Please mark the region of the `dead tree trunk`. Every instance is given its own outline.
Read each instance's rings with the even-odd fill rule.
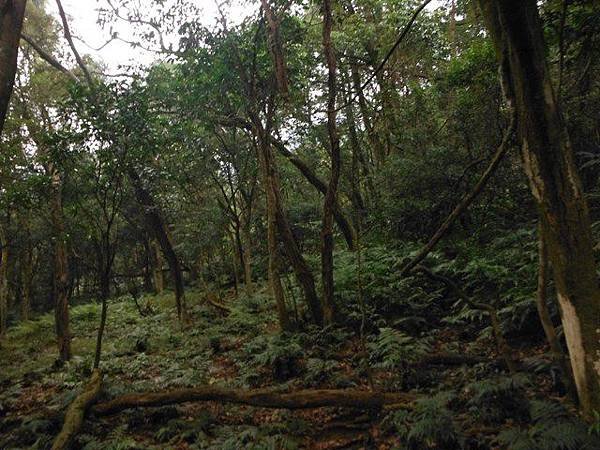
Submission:
[[[589,415],[595,410],[600,410],[600,341],[598,332],[600,312],[600,291],[597,280],[589,213],[574,160],[573,152],[569,137],[560,114],[545,58],[545,47],[536,0],[478,0],[496,49],[506,94],[517,110],[524,168],[534,197],[538,205],[562,315],[562,321],[580,402],[584,414]]]
[[[270,389],[243,390],[223,388],[216,386],[204,386],[195,388],[183,389],[164,392],[131,394],[118,397],[106,402],[95,405],[92,410],[95,415],[108,415],[117,413],[126,409],[137,407],[152,407],[196,401],[215,401],[229,403],[244,404],[259,407],[272,408],[301,409],[328,407],[380,408],[386,405],[403,405],[409,408],[416,398],[413,394],[405,393],[386,393],[346,389],[334,390],[302,390],[294,392],[280,392]]]

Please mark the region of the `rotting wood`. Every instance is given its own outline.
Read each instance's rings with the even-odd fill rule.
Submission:
[[[326,407],[380,408],[386,405],[410,405],[417,397],[410,393],[385,393],[347,389],[333,390],[328,389],[318,390],[301,390],[293,392],[283,392],[270,389],[243,390],[226,388],[215,386],[202,386],[200,387],[174,390],[162,392],[150,392],[130,394],[120,396],[106,402],[95,405],[92,410],[95,415],[108,415],[117,413],[126,409],[138,407],[155,407],[189,402],[208,401],[216,401],[226,403],[242,404],[259,407],[283,409],[304,409]]]

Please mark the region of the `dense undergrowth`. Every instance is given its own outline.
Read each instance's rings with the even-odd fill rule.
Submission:
[[[503,448],[541,450],[600,449],[599,425],[582,423],[565,400],[564,389],[545,347],[536,318],[532,280],[535,275],[535,240],[529,231],[496,240],[488,252],[461,251],[461,258],[442,252],[433,254],[425,264],[455,279],[471,295],[497,307],[507,336],[521,366],[521,372],[510,378],[498,358],[486,315],[471,309],[442,286],[419,276],[400,278],[396,269],[413,249],[373,247],[362,249],[361,289],[365,311],[358,300],[356,253],[340,252],[336,259],[336,282],[341,325],[323,329],[300,327],[296,333],[278,334],[275,311],[263,285],[253,297],[225,292],[223,301],[233,309],[227,316],[204,301],[204,294],[195,288],[187,292],[193,320],[191,325],[183,329],[177,324],[171,292],[158,296],[148,295],[137,301],[151,313],[142,316],[133,299],[126,295],[110,301],[101,367],[105,375],[104,399],[123,393],[212,384],[243,388],[272,387],[288,390],[304,388],[352,388],[392,391],[412,391],[420,398],[411,408],[364,411],[330,408],[292,412],[213,403],[196,403],[128,411],[109,418],[90,417],[78,438],[78,449],[240,449],[348,448],[473,449]],[[63,411],[89,377],[100,307],[95,302],[72,307],[74,359],[62,366],[54,362],[53,316],[48,314],[12,328],[0,349],[0,449],[48,448],[61,425]],[[427,363],[427,357],[438,354],[475,355],[481,361],[455,365]]]

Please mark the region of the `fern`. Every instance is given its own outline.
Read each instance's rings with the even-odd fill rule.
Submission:
[[[533,425],[528,428],[514,428],[503,431],[499,434],[497,439],[500,444],[512,450],[591,450],[600,448],[600,437],[588,433],[586,425],[569,415],[569,413],[560,403],[536,400],[531,402],[531,416]]]
[[[525,394],[525,388],[528,384],[527,379],[522,376],[517,376],[513,377],[500,377],[493,379],[481,381],[469,384],[465,389],[465,393],[471,397],[467,403],[474,415],[479,417],[484,423],[500,423],[509,418],[519,421],[524,421],[529,420],[530,416],[529,410],[530,406],[529,402]]]
[[[412,449],[420,449],[439,448],[448,450],[462,448],[462,440],[453,420],[452,413],[446,406],[454,395],[450,393],[445,393],[417,401],[414,410],[410,412],[404,411],[394,411],[384,418],[381,426],[388,432],[393,432]]]
[[[416,339],[392,328],[381,328],[378,335],[373,342],[369,342],[369,348],[371,353],[371,357],[376,366],[385,369],[405,369],[409,363],[417,361],[432,350],[428,340],[422,339]]]

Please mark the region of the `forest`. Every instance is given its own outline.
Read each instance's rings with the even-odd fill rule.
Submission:
[[[595,0],[286,0],[0,0],[0,449],[226,449],[599,450],[600,443],[600,3]],[[151,55],[135,64],[108,65],[97,53],[118,43],[134,55]],[[73,10],[76,3],[107,41],[97,49],[85,41]]]

